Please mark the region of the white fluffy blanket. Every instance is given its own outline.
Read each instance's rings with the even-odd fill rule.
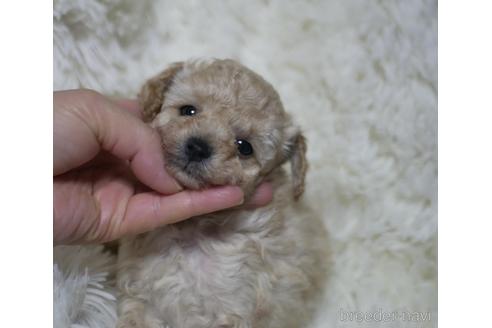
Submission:
[[[171,62],[192,57],[229,57],[239,60],[268,79],[279,92],[286,108],[302,126],[309,141],[310,171],[304,200],[323,218],[329,232],[331,243],[331,272],[326,294],[315,322],[309,327],[436,327],[437,321],[437,0],[400,0],[287,1],[275,0],[226,1],[156,1],[110,0],[88,1],[54,0],[54,89],[86,87],[111,95],[134,97],[143,81]],[[115,305],[105,272],[112,273],[112,259],[102,254],[99,248],[64,248],[55,252],[55,325],[59,327],[73,326],[110,327],[114,323]]]

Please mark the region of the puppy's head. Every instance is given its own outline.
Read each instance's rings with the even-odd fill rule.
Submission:
[[[230,184],[240,186],[248,197],[256,186],[272,171],[287,161],[291,161],[294,198],[300,197],[304,189],[304,180],[307,167],[305,156],[306,148],[305,139],[285,112],[278,95],[272,86],[252,71],[231,60],[212,60],[177,63],[147,82],[140,93],[140,101],[143,107],[144,119],[152,125],[161,134],[167,169],[182,185],[188,188],[197,189],[209,186]]]

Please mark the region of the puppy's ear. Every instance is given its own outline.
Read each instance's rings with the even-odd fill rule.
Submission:
[[[305,182],[305,178],[308,167],[306,156],[307,147],[305,138],[300,131],[297,130],[292,137],[289,138],[289,142],[287,148],[287,157],[290,161],[292,174],[293,192],[294,199],[297,201],[304,191]]]
[[[175,76],[183,67],[183,62],[179,62],[173,64],[163,72],[147,81],[146,83],[142,88],[138,97],[142,108],[143,118],[145,122],[149,122],[153,120],[156,115],[160,112],[164,99],[165,93],[172,83]]]

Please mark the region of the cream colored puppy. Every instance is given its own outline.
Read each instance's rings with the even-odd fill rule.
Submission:
[[[269,327],[273,328],[304,327],[308,321],[324,276],[326,256],[325,234],[321,222],[294,207],[296,199],[303,193],[307,166],[305,139],[286,113],[276,91],[258,75],[232,60],[210,60],[177,63],[145,84],[140,95],[145,118],[161,134],[168,171],[184,186],[192,189],[231,184],[240,186],[248,198],[263,180],[270,180],[274,186],[274,198],[271,204],[263,208],[251,209],[241,206],[202,217],[197,217],[122,241],[119,252],[117,282],[121,293],[118,327],[221,328],[244,327]],[[287,162],[291,163],[291,175],[287,175],[281,165]]]

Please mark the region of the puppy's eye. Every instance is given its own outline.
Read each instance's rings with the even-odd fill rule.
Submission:
[[[194,106],[190,105],[185,105],[181,107],[180,108],[180,115],[183,116],[193,116],[197,113],[197,109]]]
[[[248,141],[241,139],[237,139],[236,142],[237,147],[240,154],[244,156],[249,156],[253,154],[253,150],[252,146]]]

